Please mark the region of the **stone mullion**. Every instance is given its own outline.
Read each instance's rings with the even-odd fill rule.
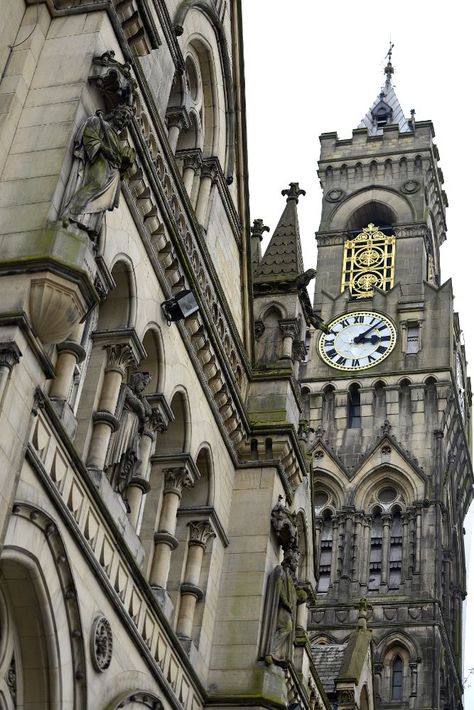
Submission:
[[[94,425],[87,458],[87,466],[92,469],[103,471],[108,447],[112,433],[117,429],[118,423],[115,415],[120,389],[128,367],[136,362],[129,344],[114,344],[104,346],[107,353],[107,359],[98,408],[93,417]]]
[[[363,519],[363,548],[361,556],[360,571],[360,584],[367,587],[369,574],[370,554],[371,526],[372,517],[366,514]]]
[[[401,583],[405,582],[409,576],[409,523],[410,521],[408,512],[407,513],[402,514],[402,560],[401,579]]]
[[[344,551],[343,554],[343,575],[352,581],[353,551],[353,535],[354,513],[347,513],[345,519],[344,531],[343,546]]]
[[[185,466],[165,469],[165,484],[158,528],[154,536],[155,546],[150,576],[150,586],[165,589],[168,579],[172,551],[179,545],[175,536],[176,528],[176,517],[182,493],[183,487],[190,487],[194,485],[194,479]]]
[[[344,513],[338,514],[336,519],[337,527],[336,561],[336,570],[337,580],[339,580],[344,573],[344,547],[345,519],[346,517]]]
[[[186,639],[191,639],[195,612],[197,601],[203,598],[203,591],[199,585],[204,554],[208,541],[216,535],[210,522],[206,520],[189,521],[190,537],[188,544],[188,552],[183,582],[181,586],[181,598],[176,631],[179,636]]]
[[[379,584],[388,586],[389,582],[389,573],[390,551],[390,539],[392,519],[392,514],[386,513],[382,515],[383,528],[382,547],[381,579]]]
[[[315,519],[315,554],[315,569],[319,570],[321,555],[321,535],[323,523],[323,519],[319,516],[316,516]]]
[[[360,512],[354,515],[354,530],[353,537],[354,539],[352,549],[352,562],[351,579],[360,583],[361,577],[361,557],[363,553],[364,537],[363,516]]]
[[[416,506],[415,529],[415,567],[414,574],[420,574],[421,564],[421,548],[422,526],[422,511],[420,506]]]

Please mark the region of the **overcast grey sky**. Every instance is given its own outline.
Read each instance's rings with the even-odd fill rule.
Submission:
[[[376,97],[384,80],[383,70],[390,39],[394,42],[393,58],[395,90],[406,116],[414,107],[417,120],[433,120],[449,204],[447,215],[449,237],[441,250],[442,280],[452,277],[455,299],[465,337],[468,357],[474,363],[474,324],[471,289],[474,253],[471,219],[474,190],[470,173],[474,164],[472,60],[472,23],[468,3],[455,0],[450,3],[423,0],[399,1],[395,4],[359,3],[348,0],[321,3],[314,0],[243,0],[251,218],[261,217],[274,230],[285,203],[279,192],[291,181],[298,181],[308,194],[298,202],[305,268],[314,267],[316,256],[314,233],[319,227],[321,192],[316,174],[320,133],[337,130],[340,138],[349,138]],[[470,564],[470,605],[467,616],[466,639],[474,634],[474,564]],[[465,677],[474,663],[474,644],[467,642],[465,652]],[[465,709],[474,708],[474,674],[465,693]],[[470,535],[472,509],[466,526]]]

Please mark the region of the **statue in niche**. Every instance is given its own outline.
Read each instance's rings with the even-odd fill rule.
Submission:
[[[298,532],[293,516],[286,507],[282,505],[280,496],[278,504],[273,508],[271,516],[271,523],[284,554],[282,563],[275,567],[268,580],[264,611],[261,647],[261,656],[268,665],[286,666],[291,659],[296,626],[297,605],[306,602],[307,594],[298,587],[298,579],[297,575],[300,554],[298,546]]]
[[[84,229],[92,236],[96,236],[99,232],[103,214],[107,210],[113,210],[119,203],[121,177],[133,163],[135,158],[134,150],[123,144],[119,134],[129,123],[132,117],[132,109],[125,105],[118,105],[105,115],[101,110],[86,120],[78,130],[74,143],[74,159],[72,169],[63,200],[63,207],[60,216],[64,224],[73,223]]]
[[[151,375],[147,372],[136,372],[132,375],[130,383],[122,386],[122,391],[117,409],[120,422],[119,427],[111,443],[106,470],[108,476],[115,490],[123,496],[131,480],[137,472],[141,463],[140,458],[140,443],[146,423],[152,415],[152,409],[143,393],[145,389],[151,380]]]

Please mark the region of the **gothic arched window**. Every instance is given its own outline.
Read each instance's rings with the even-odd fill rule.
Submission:
[[[369,579],[368,590],[374,590],[380,588],[382,565],[382,519],[380,510],[378,508],[374,513],[372,519],[372,523],[370,547]]]
[[[331,572],[331,568],[333,541],[333,532],[332,515],[330,511],[326,510],[323,515],[321,531],[320,553],[319,562],[319,573],[318,592],[327,592],[329,587]]]
[[[348,428],[361,428],[361,408],[360,387],[357,383],[350,386],[348,394]]]
[[[396,701],[402,700],[403,688],[403,662],[400,656],[398,654],[394,659],[392,664],[391,685],[391,700]]]

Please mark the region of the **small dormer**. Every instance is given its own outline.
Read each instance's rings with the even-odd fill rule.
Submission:
[[[384,96],[383,91],[380,95],[380,99],[378,103],[372,108],[371,112],[374,124],[378,130],[379,129],[382,128],[392,122],[392,118],[393,112],[392,107],[384,100]]]

